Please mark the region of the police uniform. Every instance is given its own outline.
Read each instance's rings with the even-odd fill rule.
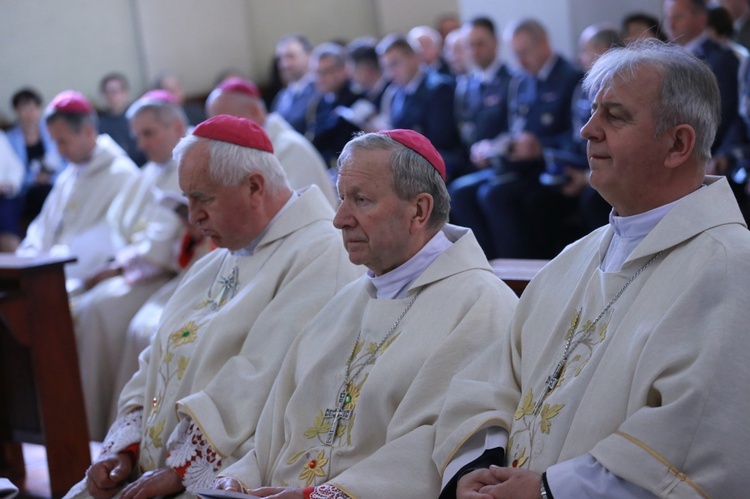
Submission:
[[[343,107],[348,108],[364,96],[353,90],[351,81],[347,80],[337,93],[316,94],[311,101],[307,111],[306,136],[320,152],[329,168],[335,167],[339,155],[343,148],[351,139],[353,135],[361,130],[358,126],[342,117],[336,108]]]
[[[394,91],[390,109],[390,121],[393,128],[414,130],[427,137],[439,152],[446,163],[447,176],[450,180],[464,173],[467,163],[466,156],[461,144],[454,117],[454,85],[451,78],[433,71],[425,73],[419,73],[407,87],[397,86]]]
[[[274,99],[271,107],[272,111],[276,112],[282,116],[297,132],[304,134],[306,130],[307,120],[307,110],[311,100],[315,94],[315,87],[311,79],[304,79],[306,80],[288,86],[280,91]]]
[[[477,189],[477,200],[488,224],[494,257],[523,258],[551,258],[559,250],[557,237],[553,232],[558,231],[561,223],[577,208],[577,200],[564,197],[557,188],[551,188],[540,184],[539,176],[544,169],[544,159],[512,163],[506,159],[500,162],[500,174]],[[511,135],[526,131],[536,136],[543,148],[570,149],[572,140],[571,107],[574,89],[582,77],[581,72],[565,59],[555,54],[537,77],[524,74],[515,75],[509,84],[508,115],[508,128]],[[569,234],[570,241],[576,239],[580,233]]]

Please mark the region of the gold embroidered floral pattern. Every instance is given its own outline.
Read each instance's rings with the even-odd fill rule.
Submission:
[[[302,461],[302,470],[298,478],[305,482],[305,486],[309,486],[317,478],[321,478],[323,482],[328,480],[331,466],[330,453],[326,458],[325,449],[319,450],[320,446],[332,448],[352,445],[351,434],[356,418],[356,407],[364,384],[368,377],[366,373],[358,384],[352,379],[346,385],[346,396],[342,411],[349,411],[349,417],[340,420],[335,432],[335,437],[332,444],[326,444],[326,438],[331,429],[332,419],[326,419],[324,410],[318,410],[315,414],[312,425],[303,433],[308,439],[316,440],[312,446],[299,452],[287,461],[287,465],[294,465]],[[355,344],[352,355],[351,371],[356,373],[359,369],[375,362],[378,357],[390,347],[399,335],[396,334],[381,346],[379,355],[377,351],[378,343],[359,341]],[[304,462],[303,458],[308,459],[317,451],[315,458]],[[339,393],[344,389],[341,385]]]
[[[581,341],[575,345],[577,349],[582,347],[582,351],[573,356],[564,364],[557,380],[544,397],[541,406],[541,410],[535,413],[536,401],[533,388],[530,388],[523,398],[514,415],[513,431],[508,443],[509,455],[509,460],[512,466],[523,467],[535,455],[533,451],[535,440],[542,434],[551,434],[554,420],[561,412],[565,408],[565,404],[553,404],[546,402],[569,378],[568,374],[572,371],[572,378],[578,377],[592,357],[594,347],[606,339],[609,321],[611,314],[599,324],[595,334],[590,334],[586,331],[591,328],[593,321],[588,320],[581,326],[581,310],[576,310],[571,318],[569,327],[564,338],[576,342],[576,337],[580,337]]]
[[[303,470],[298,479],[305,481],[305,487],[309,486],[314,481],[316,477],[325,477],[324,467],[328,462],[328,460],[325,456],[325,450],[321,450],[314,459],[311,460],[304,465]]]
[[[185,327],[173,333],[169,337],[171,346],[175,348],[195,341],[197,336],[198,325],[193,321],[189,321]]]
[[[170,392],[170,387],[175,380],[182,380],[191,359],[192,348],[184,348],[188,346],[193,347],[198,338],[199,324],[194,321],[188,321],[185,325],[168,335],[165,343],[157,342],[155,346],[154,358],[161,359],[158,370],[156,386],[153,399],[148,402],[148,417],[146,423],[146,434],[148,438],[144,441],[141,451],[141,463],[149,462],[152,451],[163,448],[165,443],[163,435],[166,423],[161,410],[164,405],[163,400],[171,400],[170,393],[174,391],[174,386]],[[176,352],[179,348],[184,354]]]
[[[148,434],[149,438],[153,444],[155,448],[160,448],[163,446],[162,435],[165,423],[162,419],[156,426],[151,426],[148,430]]]

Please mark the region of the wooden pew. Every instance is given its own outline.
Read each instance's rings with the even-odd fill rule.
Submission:
[[[497,276],[501,279],[520,297],[530,281],[550,260],[514,259],[493,259],[490,263]]]
[[[89,439],[73,328],[65,285],[64,264],[75,260],[70,258],[41,257],[31,258],[0,254],[0,381],[0,474],[7,474],[15,481],[23,478],[24,470],[20,442],[44,443],[46,449],[52,497],[61,497],[82,477],[90,462]]]

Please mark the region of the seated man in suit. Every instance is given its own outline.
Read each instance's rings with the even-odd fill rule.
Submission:
[[[483,224],[470,225],[476,232],[487,231],[483,239],[491,242],[485,250],[490,258],[549,258],[557,252],[547,230],[551,226],[555,226],[577,206],[575,201],[564,197],[557,188],[540,184],[540,175],[545,168],[544,148],[563,149],[572,140],[571,105],[573,92],[582,74],[568,61],[553,51],[545,29],[536,19],[522,19],[512,24],[509,28],[511,46],[521,70],[510,82],[508,96],[508,130],[494,138],[476,142],[471,149],[471,159],[476,165],[498,158],[493,178],[483,180],[474,200],[483,216]],[[462,216],[461,206],[454,206],[458,216]]]
[[[465,28],[468,49],[473,68],[466,76],[457,78],[455,101],[456,120],[463,144],[468,151],[478,142],[493,138],[507,131],[507,110],[508,86],[511,79],[511,71],[500,59],[500,44],[495,32],[494,22],[486,17],[478,17],[468,22]],[[485,251],[490,247],[489,231],[485,226],[484,217],[476,201],[477,189],[496,174],[489,162],[482,158],[472,165],[479,169],[451,183],[449,190],[453,212],[451,220],[455,224],[474,228],[477,240]]]
[[[428,26],[416,26],[409,31],[408,36],[409,42],[414,46],[419,46],[421,50],[419,55],[425,71],[435,71],[448,76],[452,76],[449,66],[443,57],[443,39],[438,31]]]
[[[382,39],[378,44],[377,49],[383,67],[388,77],[393,81],[394,89],[390,112],[390,123],[393,128],[414,130],[426,136],[444,158],[447,170],[447,177],[449,181],[465,173],[467,164],[454,119],[454,84],[451,78],[433,71],[425,72],[420,65],[419,48],[415,48],[403,36],[392,34]]]
[[[746,140],[745,131],[739,115],[739,60],[731,49],[712,40],[708,35],[706,29],[708,25],[708,10],[705,0],[666,0],[664,4],[665,28],[671,41],[682,46],[709,65],[717,79],[721,96],[721,119],[712,148],[712,159],[707,168],[707,173],[727,175],[731,186],[741,206],[746,204],[746,196],[743,189],[744,179],[739,183],[733,181],[737,157],[733,154]]]
[[[338,156],[346,143],[351,139],[354,133],[361,131],[360,127],[350,120],[350,108],[358,101],[367,99],[354,90],[346,68],[347,54],[346,48],[338,44],[330,42],[317,46],[312,52],[310,60],[310,70],[314,77],[316,93],[311,102],[307,112],[306,136],[320,152],[329,168],[335,167]]]
[[[300,133],[304,133],[306,128],[306,114],[309,103],[315,92],[314,85],[309,71],[309,61],[312,44],[304,36],[292,34],[282,37],[276,45],[276,56],[278,60],[278,68],[280,76],[286,87],[277,94],[271,106],[271,110],[279,114],[292,125],[294,129]]]

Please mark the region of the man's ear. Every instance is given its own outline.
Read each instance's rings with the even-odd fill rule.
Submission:
[[[415,207],[415,211],[411,221],[411,233],[414,233],[426,226],[434,207],[434,201],[432,196],[427,193],[420,193],[414,198],[413,205]]]
[[[665,161],[665,166],[669,168],[675,168],[685,163],[692,155],[696,140],[696,134],[694,129],[690,125],[682,124],[674,127],[667,132],[669,141],[669,149]]]
[[[251,198],[255,198],[259,199],[263,197],[266,189],[264,176],[258,172],[252,172],[247,175],[243,181],[243,185],[246,186],[248,194]]]

